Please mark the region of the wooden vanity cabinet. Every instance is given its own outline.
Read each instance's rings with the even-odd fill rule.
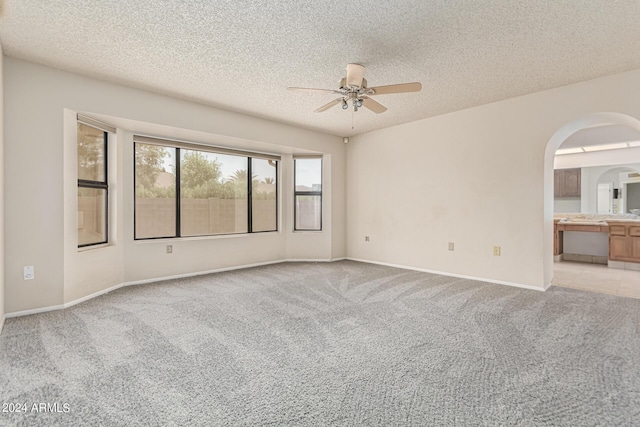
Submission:
[[[563,228],[559,225],[557,220],[554,220],[554,256],[562,255],[563,251],[563,231],[562,233]]]
[[[640,262],[640,223],[635,222],[633,223],[610,223],[609,228],[609,259],[614,261],[635,262]]]

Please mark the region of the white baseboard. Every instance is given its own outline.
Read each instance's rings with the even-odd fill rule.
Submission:
[[[5,321],[6,316],[4,314],[0,319],[0,335],[2,332]]]
[[[441,275],[504,285],[540,291],[546,290],[551,284],[547,285],[544,289],[528,285],[470,276],[408,266],[346,257],[332,259],[287,259],[262,262],[195,272],[124,282],[69,302],[61,305],[51,306],[14,312],[5,314],[0,323],[0,333],[1,333],[5,318],[11,318],[41,313],[68,308],[126,286],[131,286],[175,279],[190,277],[223,272],[288,262],[321,262],[325,263],[346,260],[387,266]]]
[[[408,266],[388,263],[373,261],[347,257],[348,260],[360,262],[380,265],[411,270],[416,271],[429,273],[452,277],[472,280],[491,283],[495,284],[504,285],[538,291],[544,292],[547,288],[536,287],[534,286],[505,281],[457,274],[453,273]]]
[[[68,308],[116,290],[123,287],[176,279],[184,278],[222,272],[276,264],[287,262],[331,262],[334,260],[326,259],[286,259],[282,260],[276,260],[221,268],[175,275],[158,277],[133,281],[124,282],[99,291],[72,301],[59,305],[19,311],[5,314],[6,318],[10,318],[36,314]],[[4,317],[1,322],[4,323]]]
[[[8,313],[4,316],[7,318],[11,318],[24,316],[42,313],[63,309],[66,307],[63,305],[57,305],[55,306],[51,306],[32,309]]]
[[[273,261],[269,261],[257,263],[234,266],[202,271],[185,273],[176,275],[166,276],[159,277],[126,282],[125,282],[119,286],[127,286],[151,283],[156,282],[191,277],[209,274],[236,270],[250,268],[287,262],[287,260],[275,260]]]

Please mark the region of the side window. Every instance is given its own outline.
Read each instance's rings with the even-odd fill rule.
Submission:
[[[77,227],[78,235],[78,247],[83,247],[108,243],[108,199],[107,150],[108,133],[100,129],[78,122],[77,127],[77,140],[78,202]]]
[[[318,231],[322,230],[322,158],[294,158],[295,179],[294,206],[295,213],[294,230],[299,231]]]

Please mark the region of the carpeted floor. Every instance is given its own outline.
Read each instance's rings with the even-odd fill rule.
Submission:
[[[545,293],[374,265],[344,261],[333,263],[289,263],[124,288],[66,310],[7,320],[0,344],[0,425],[178,425],[346,425],[417,425],[628,426],[640,424],[640,363],[639,300],[553,287]],[[48,403],[50,408],[33,411],[33,404]],[[15,412],[15,404],[26,404],[26,412]]]

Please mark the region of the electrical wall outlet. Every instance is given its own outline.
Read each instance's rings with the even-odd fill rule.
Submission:
[[[496,256],[500,256],[501,254],[501,247],[499,246],[494,246],[493,249],[493,255]]]
[[[448,250],[450,251],[454,251],[454,242],[449,242],[448,245]]]
[[[166,252],[167,254],[171,254],[173,250],[172,249],[172,245],[166,245]]]
[[[23,269],[23,276],[24,280],[33,280],[35,277],[35,273],[34,266],[24,266]]]
[[[370,237],[369,236],[365,236],[365,242],[370,242]]]

